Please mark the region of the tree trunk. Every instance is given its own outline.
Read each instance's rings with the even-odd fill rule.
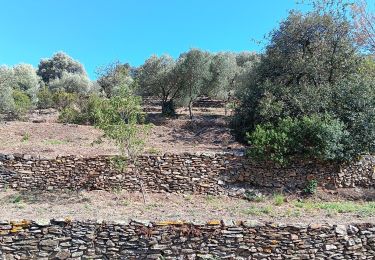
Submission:
[[[173,100],[168,100],[170,101],[164,100],[162,102],[162,114],[165,116],[176,116],[175,105]]]
[[[227,116],[227,105],[228,101],[226,99],[224,102],[225,116]]]
[[[141,192],[142,194],[144,204],[146,204],[146,200],[145,193],[144,189],[143,182],[140,177],[139,174],[138,170],[138,166],[137,159],[134,160],[134,166],[136,167],[134,167],[136,175],[136,178],[139,180]]]
[[[189,102],[188,108],[189,106],[189,112],[190,120],[192,120],[193,119],[192,108],[193,103],[191,99]]]

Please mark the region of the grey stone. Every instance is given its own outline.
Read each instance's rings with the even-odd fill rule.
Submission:
[[[71,255],[69,251],[63,250],[65,251],[60,251],[56,253],[55,258],[59,260],[61,260],[68,259]]]

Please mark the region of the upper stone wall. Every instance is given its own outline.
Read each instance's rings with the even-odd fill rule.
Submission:
[[[227,194],[232,186],[237,183],[243,183],[257,187],[288,189],[303,188],[308,180],[314,179],[318,181],[319,185],[327,187],[375,187],[375,175],[374,171],[375,159],[371,156],[366,156],[358,162],[346,166],[330,165],[322,165],[311,162],[282,168],[271,165],[255,163],[242,156],[236,156],[229,154],[202,155],[186,154],[180,155],[166,154],[162,156],[140,156],[139,161],[139,176],[137,177],[134,170],[134,165],[128,165],[127,169],[123,172],[118,171],[113,165],[109,156],[102,156],[87,158],[83,158],[75,156],[66,156],[53,159],[42,159],[34,158],[28,155],[0,155],[0,189],[8,187],[17,190],[90,190],[99,189],[111,191],[115,189],[124,189],[130,191],[139,191],[141,181],[146,191],[159,192],[192,193],[209,194],[213,195],[220,194]]]

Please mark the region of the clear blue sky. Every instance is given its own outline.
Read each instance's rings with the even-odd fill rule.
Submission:
[[[140,65],[152,54],[159,54],[168,53],[175,57],[192,47],[213,51],[259,51],[263,48],[254,43],[252,39],[260,39],[277,25],[279,21],[287,16],[288,10],[302,7],[296,5],[295,0],[112,0],[1,0],[0,15],[0,64],[12,65],[23,62],[32,64],[36,66],[41,58],[50,56],[57,51],[62,50],[83,63],[91,78],[95,78],[95,68],[115,60],[123,62],[128,62],[134,66]]]

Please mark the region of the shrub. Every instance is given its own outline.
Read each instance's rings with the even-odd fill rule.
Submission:
[[[59,114],[58,121],[62,123],[67,123],[80,124],[82,119],[80,112],[75,109],[71,107],[67,107],[63,109],[62,109]]]
[[[317,181],[313,179],[314,180],[309,180],[306,185],[303,191],[304,193],[312,195],[313,194],[315,194],[317,189],[318,183]]]
[[[267,158],[282,165],[286,164],[286,156],[291,153],[289,150],[291,145],[289,144],[290,140],[289,139],[288,134],[281,129],[273,129],[271,124],[264,125],[258,125],[253,133],[248,134],[249,143],[251,147],[248,151],[248,155],[257,159],[264,160]]]
[[[344,140],[347,135],[343,125],[339,120],[328,117],[310,116],[306,116],[299,119],[297,118],[293,119],[289,117],[282,119],[275,125],[269,123],[257,126],[254,132],[247,133],[248,141],[251,146],[248,151],[249,156],[262,160],[271,160],[281,165],[285,165],[295,158],[300,158],[320,160],[342,160],[344,157],[343,151],[344,147]]]
[[[370,75],[365,74],[363,75],[359,75],[348,80],[343,81],[334,86],[334,100],[331,109],[336,116],[338,118],[345,124],[347,129],[350,134],[345,143],[346,159],[350,159],[364,153],[375,153],[375,79]]]
[[[18,90],[14,90],[12,95],[14,100],[14,106],[13,113],[14,113],[16,117],[20,117],[27,113],[29,109],[30,109],[32,105],[30,97],[25,93],[22,91]]]
[[[40,89],[37,95],[38,100],[37,107],[41,109],[43,109],[50,108],[54,106],[53,95],[51,91],[46,87]]]
[[[54,107],[60,110],[65,109],[65,108],[74,106],[78,100],[79,99],[78,95],[74,93],[70,93],[62,91],[58,91],[54,93],[53,94],[52,98],[54,105]]]
[[[103,105],[107,102],[107,98],[102,98],[94,94],[93,94],[88,97],[82,97],[75,102],[76,107],[70,106],[63,108],[60,112],[58,120],[63,123],[84,124],[89,124],[94,125],[96,122],[98,117],[98,113]]]

